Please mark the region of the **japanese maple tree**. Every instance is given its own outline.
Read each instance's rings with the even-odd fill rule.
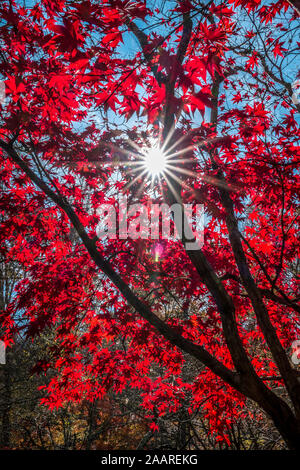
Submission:
[[[6,92],[1,114],[1,256],[20,265],[27,275],[18,283],[13,300],[1,315],[5,342],[11,343],[17,329],[34,338],[50,327],[57,337],[36,367],[36,372],[54,368],[57,374],[47,387],[44,403],[54,408],[66,401],[95,400],[111,389],[121,392],[126,386],[139,389],[153,432],[157,429],[156,417],[178,410],[186,393],[191,393],[190,411],[202,407],[210,423],[211,431],[226,440],[225,424],[247,414],[247,399],[256,403],[271,419],[290,449],[300,448],[300,387],[298,361],[292,361],[292,343],[299,338],[299,202],[297,166],[299,162],[297,114],[300,110],[296,66],[299,26],[299,2],[280,0],[274,3],[255,0],[208,1],[54,0],[29,1],[3,0],[0,6],[1,76]],[[185,234],[177,241],[166,240],[107,238],[97,236],[100,205],[117,203],[121,193],[132,203],[203,204],[206,216],[203,248],[187,249]],[[157,141],[170,156],[169,170],[154,178],[139,169],[140,152]],[[197,364],[198,373],[188,378],[182,371],[191,361]],[[159,377],[152,374],[154,365],[161,369]]]

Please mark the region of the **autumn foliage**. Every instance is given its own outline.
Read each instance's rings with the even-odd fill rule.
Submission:
[[[34,339],[50,329],[54,338],[33,370],[37,373],[55,372],[49,384],[45,385],[43,403],[52,409],[66,404],[102,399],[110,389],[119,394],[126,389],[138,389],[151,431],[159,432],[159,416],[177,412],[188,397],[190,414],[201,407],[212,434],[225,441],[227,424],[249,415],[250,400],[271,418],[289,448],[300,447],[300,394],[299,369],[291,360],[293,342],[299,339],[299,177],[299,131],[297,123],[300,109],[295,82],[300,78],[296,65],[299,25],[297,2],[279,1],[273,3],[256,0],[154,2],[123,0],[33,1],[24,7],[23,2],[2,0],[0,7],[0,69],[7,96],[2,103],[0,132],[1,164],[1,256],[20,265],[25,273],[16,286],[12,301],[1,312],[3,339],[11,345],[17,332]],[[203,248],[189,252],[181,241],[116,239],[97,238],[98,208],[101,204],[116,204],[121,192],[133,202],[203,203],[205,212],[205,238]],[[156,138],[176,155],[169,177],[162,176],[154,191],[148,175],[139,176],[134,167],[137,149],[150,144]],[[159,242],[159,257],[154,255]]]

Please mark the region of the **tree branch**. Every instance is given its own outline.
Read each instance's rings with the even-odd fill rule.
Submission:
[[[31,169],[10,145],[0,140],[0,146],[10,157],[26,174],[34,184],[38,187],[58,206],[63,210],[76,230],[79,236],[94,262],[109,278],[136,312],[147,321],[166,339],[173,345],[178,347],[183,351],[191,355],[197,359],[227,383],[242,393],[246,394],[247,390],[237,373],[229,369],[214,357],[201,346],[194,343],[181,336],[152,312],[147,305],[140,300],[112,267],[108,261],[106,261],[98,251],[95,243],[88,235],[75,212],[67,200],[58,195],[37,175]]]

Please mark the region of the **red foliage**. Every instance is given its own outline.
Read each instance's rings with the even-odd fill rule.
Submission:
[[[298,160],[296,109],[288,92],[283,98],[277,86],[285,86],[285,78],[278,82],[264,69],[266,58],[255,47],[256,33],[247,19],[247,47],[233,46],[240,27],[238,13],[254,12],[258,23],[277,25],[265,33],[271,60],[282,60],[290,47],[287,32],[293,22],[293,12],[283,0],[268,8],[259,1],[230,1],[230,6],[217,2],[211,3],[205,16],[197,15],[195,2],[184,2],[166,19],[160,11],[154,15],[143,1],[71,2],[43,0],[28,8],[21,8],[17,1],[1,1],[1,73],[5,82],[7,97],[1,116],[1,255],[23,266],[27,276],[17,284],[13,303],[1,314],[7,340],[12,339],[17,327],[15,321],[22,316],[22,329],[32,338],[49,328],[56,333],[50,353],[34,370],[43,372],[52,366],[58,372],[49,385],[44,403],[56,408],[64,402],[101,397],[110,389],[120,392],[127,386],[139,389],[153,430],[159,430],[152,413],[154,409],[161,415],[178,410],[187,391],[192,393],[191,410],[202,405],[214,431],[223,436],[225,424],[246,412],[246,392],[237,389],[208,366],[192,377],[182,373],[188,360],[180,349],[159,333],[127,300],[104,268],[104,275],[92,255],[97,250],[135,294],[179,335],[204,348],[231,372],[238,368],[228,340],[220,307],[180,242],[164,241],[159,261],[154,255],[152,240],[97,240],[89,252],[87,240],[95,240],[99,204],[116,203],[120,191],[146,204],[152,201],[152,192],[138,190],[141,179],[129,187],[128,159],[134,159],[130,141],[139,146],[156,135],[166,113],[176,116],[178,167],[188,169],[180,175],[183,201],[203,203],[207,215],[203,253],[234,305],[237,329],[241,343],[258,377],[279,376],[278,363],[268,349],[266,336],[255,319],[255,308],[239,269],[229,233],[227,211],[220,191],[227,183],[239,228],[244,256],[280,343],[287,352],[299,334],[298,311],[293,307],[297,294],[297,276],[292,276],[299,246],[297,234],[298,201],[295,190],[298,179],[296,168]],[[183,61],[178,53],[184,33],[180,17],[189,13],[194,23]],[[139,33],[140,48],[128,38],[135,24],[161,24]],[[72,206],[85,235],[78,228],[76,232],[67,201]],[[287,13],[286,25],[278,25],[277,14],[283,7]],[[37,185],[29,170],[34,172],[44,185]],[[216,80],[223,84],[217,97]],[[28,170],[14,157],[13,148]],[[171,96],[169,85],[171,80],[176,93]],[[219,111],[216,120],[210,119],[217,107]],[[154,367],[159,371],[159,378],[151,373]],[[166,190],[168,182],[162,181],[162,190]],[[274,382],[265,384],[271,390]],[[189,153],[182,152],[189,145]]]

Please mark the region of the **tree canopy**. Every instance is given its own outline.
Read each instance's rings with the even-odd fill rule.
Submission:
[[[300,448],[300,386],[298,360],[292,361],[293,345],[299,338],[299,135],[298,122],[300,107],[297,56],[299,48],[299,2],[247,0],[214,1],[50,0],[31,1],[3,0],[0,6],[0,71],[6,94],[2,101],[0,132],[1,166],[1,257],[20,266],[24,275],[17,283],[11,301],[2,305],[2,339],[12,345],[16,331],[34,340],[50,329],[54,339],[34,368],[37,373],[55,370],[42,402],[53,409],[67,402],[95,401],[111,390],[120,393],[126,388],[138,389],[152,432],[159,430],[159,416],[178,411],[188,396],[190,413],[201,407],[209,423],[211,433],[226,441],[226,425],[252,413],[247,403],[253,402],[270,417],[289,448]],[[185,233],[177,240],[143,238],[99,237],[99,206],[114,205],[119,218],[123,210],[117,205],[121,194],[132,204],[203,204],[205,217],[203,246],[195,250],[188,247]],[[156,144],[168,158],[168,167],[155,176],[143,165],[145,149],[151,150]]]

